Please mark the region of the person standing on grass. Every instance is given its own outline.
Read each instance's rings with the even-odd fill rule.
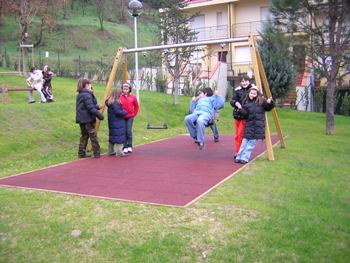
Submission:
[[[191,102],[190,109],[191,113],[186,116],[184,120],[190,134],[190,135],[195,141],[198,145],[200,150],[204,150],[204,142],[205,128],[213,118],[216,111],[224,107],[224,98],[218,95],[216,90],[215,95],[211,88],[203,88],[199,96],[193,97]]]
[[[42,91],[47,101],[48,102],[52,102],[54,101],[52,91],[52,86],[51,82],[53,75],[53,71],[52,73],[48,65],[45,65],[42,72],[43,76],[44,83],[43,84]]]
[[[125,131],[126,139],[124,145],[124,153],[132,153],[133,149],[132,138],[132,128],[134,119],[138,113],[139,109],[139,104],[136,97],[131,93],[132,89],[131,85],[128,83],[123,83],[121,87],[122,92],[122,96],[120,97],[120,101],[122,105],[122,108],[127,111],[127,113],[124,117],[125,125],[126,129]]]
[[[242,102],[243,106],[239,107],[240,114],[242,114],[246,119],[246,124],[244,132],[243,140],[238,153],[234,161],[236,163],[240,163],[244,164],[248,162],[258,139],[265,139],[265,111],[269,111],[274,108],[274,103],[271,97],[267,99],[263,98],[260,92],[256,86],[254,86],[249,89],[248,93],[245,97]]]
[[[30,90],[28,95],[29,103],[35,103],[35,100],[33,96],[33,90],[35,89],[38,93],[41,99],[41,103],[45,103],[46,101],[46,99],[44,95],[41,90],[42,90],[43,82],[43,75],[41,71],[41,70],[36,69],[36,67],[32,67],[30,71],[30,75],[29,78],[26,79],[27,84],[33,89],[31,90]]]
[[[246,95],[248,91],[252,86],[250,77],[246,75],[242,75],[240,83],[240,84],[241,85],[234,89],[232,101],[231,99],[230,103],[233,108],[234,108],[233,113],[235,130],[234,141],[234,157],[235,159],[237,155],[241,145],[243,138],[245,126],[246,122],[244,118],[240,113],[239,109],[241,108],[243,99]]]
[[[99,111],[99,107],[96,99],[93,93],[92,85],[90,80],[86,79],[79,79],[77,89],[78,94],[76,98],[76,121],[80,126],[81,134],[78,152],[78,157],[80,158],[91,157],[86,154],[86,148],[90,137],[93,153],[95,158],[100,158],[100,147],[95,126],[96,122],[96,117],[100,120],[104,119],[103,115]]]
[[[123,116],[126,116],[127,112],[126,110],[122,109],[122,105],[120,99],[122,95],[122,91],[118,89],[119,90],[113,90],[109,97],[106,101],[106,105],[108,108],[108,118],[109,138],[109,142],[108,155],[115,155],[121,157],[127,156],[127,154],[123,152],[124,143],[125,143],[126,134],[125,129],[126,131],[126,123]]]

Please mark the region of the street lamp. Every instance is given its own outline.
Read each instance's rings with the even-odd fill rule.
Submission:
[[[134,18],[134,47],[135,49],[138,47],[137,42],[137,18],[142,12],[143,6],[141,2],[136,0],[131,0],[128,5],[128,11]],[[139,93],[140,87],[138,71],[138,52],[135,52],[135,78],[136,94],[138,102],[140,103]]]

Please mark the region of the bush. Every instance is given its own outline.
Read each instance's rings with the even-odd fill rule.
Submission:
[[[350,113],[350,94],[349,93],[345,94],[342,98],[342,104],[341,102],[339,113],[343,115],[348,115],[349,117]]]
[[[155,82],[156,80],[156,88],[157,92],[160,92],[165,93],[167,89],[167,84],[165,76],[161,73],[163,72],[157,72]]]
[[[334,110],[335,114],[348,115],[350,115],[350,93],[349,89],[336,89],[334,97],[334,105],[335,109]],[[326,92],[327,92],[326,88],[316,88],[313,93],[314,97],[314,111],[319,112],[325,112],[326,110]]]

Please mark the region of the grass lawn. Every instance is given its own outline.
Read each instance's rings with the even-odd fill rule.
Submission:
[[[282,130],[288,136],[286,149],[274,148],[275,161],[269,162],[266,155],[253,162],[246,168],[188,208],[174,208],[88,198],[45,192],[0,187],[0,262],[203,262],[348,262],[350,255],[349,241],[350,225],[350,117],[336,116],[335,125],[337,133],[333,136],[325,136],[325,114],[300,112],[289,110],[278,110]],[[56,102],[49,104],[28,104],[26,92],[10,93],[8,105],[0,104],[0,178],[23,172],[77,159],[77,146],[79,138],[79,127],[75,123],[75,98],[76,80],[55,78],[53,83]],[[189,98],[181,97],[179,106],[172,105],[172,96],[141,91],[141,111],[134,124],[134,144],[141,144],[187,132],[182,120],[187,111]],[[228,103],[222,111],[218,127],[221,134],[233,134],[232,111]],[[0,83],[19,86],[24,84],[24,78],[12,76],[0,76]],[[107,152],[107,122],[103,121],[99,135],[103,153]],[[165,119],[169,125],[169,130],[149,130],[145,128],[148,121],[163,123]],[[94,88],[98,99],[102,98],[104,86],[95,84]]]

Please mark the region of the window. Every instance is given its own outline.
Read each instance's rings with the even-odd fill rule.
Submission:
[[[250,50],[248,46],[238,46],[240,47],[235,47],[235,55],[236,59],[235,63],[240,64],[247,64],[251,62],[251,59]]]
[[[221,62],[225,62],[226,64],[227,60],[227,56],[228,52],[226,51],[222,51],[224,52],[218,52],[218,61]]]
[[[223,13],[222,12],[218,12],[216,13],[217,25],[218,27],[222,25],[223,25]]]
[[[197,39],[199,40],[203,40],[205,37],[205,16],[203,15],[202,15],[195,17],[191,22],[191,28],[197,32]]]
[[[269,6],[265,7],[260,7],[260,20],[263,21],[271,20],[273,17]]]

